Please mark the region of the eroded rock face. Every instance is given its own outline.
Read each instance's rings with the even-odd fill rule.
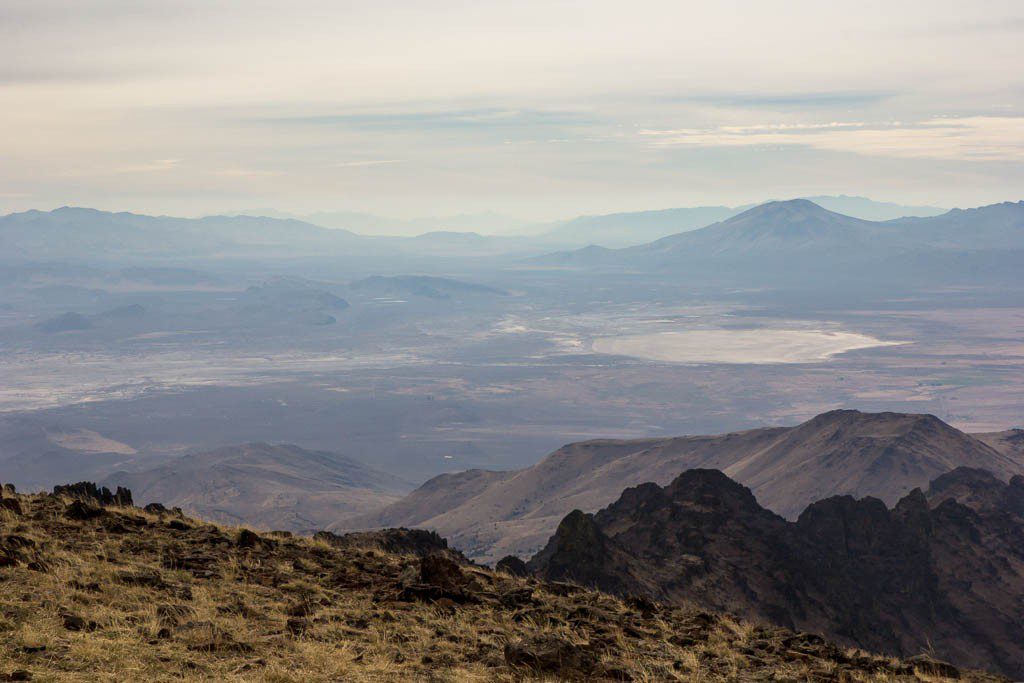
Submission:
[[[1011,478],[1008,485],[983,469],[961,467],[937,478],[930,484],[927,494],[928,499],[934,506],[946,500],[953,500],[979,512],[987,514],[1002,513],[1012,514],[1024,519],[1024,476],[1018,475]]]
[[[841,643],[910,656],[934,648],[935,655],[959,665],[997,670],[1016,677],[1024,676],[1024,502],[1024,477],[1005,484],[984,471],[962,468],[936,479],[927,493],[915,489],[890,509],[879,499],[837,496],[812,504],[792,523],[760,507],[749,490],[715,470],[688,470],[664,488],[650,483],[625,490],[618,501],[594,515],[575,512],[566,517],[546,547],[529,562],[530,570],[548,580],[569,580],[621,594],[641,594],[678,604],[696,604],[805,631],[820,632]]]
[[[94,482],[79,482],[74,484],[54,486],[53,495],[69,497],[102,505],[133,506],[131,490],[118,486],[113,494],[107,487],[98,487]]]

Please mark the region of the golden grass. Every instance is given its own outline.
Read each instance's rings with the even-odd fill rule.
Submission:
[[[269,683],[304,683],[318,681],[481,681],[557,680],[574,674],[526,670],[508,665],[504,652],[506,643],[551,638],[594,650],[601,662],[582,678],[654,681],[901,681],[933,679],[854,669],[820,657],[788,662],[774,647],[787,633],[724,617],[691,619],[692,610],[662,609],[648,617],[614,597],[591,591],[554,589],[547,584],[483,570],[470,572],[482,596],[478,604],[400,600],[396,594],[401,578],[418,566],[418,558],[364,549],[338,549],[319,539],[265,539],[255,548],[241,548],[235,541],[239,530],[187,520],[187,530],[171,529],[170,518],[131,508],[108,508],[102,518],[79,521],[64,518],[65,501],[49,496],[19,496],[24,515],[0,509],[0,549],[11,535],[29,539],[16,566],[0,569],[0,677],[18,669],[31,672],[35,681],[257,681]],[[168,568],[168,560],[194,555],[207,557],[210,571]],[[132,581],[127,571],[158,576],[158,586]],[[83,618],[88,626],[81,631],[67,628],[67,614]],[[525,591],[527,596],[517,604],[503,603],[504,596]],[[693,644],[675,638],[682,633],[696,634]],[[846,656],[886,662],[850,650]],[[703,632],[694,624],[712,622]],[[30,568],[33,559],[45,565]]]

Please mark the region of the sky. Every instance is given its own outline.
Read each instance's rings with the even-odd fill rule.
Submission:
[[[283,212],[360,211],[404,218],[490,212],[538,222],[584,214],[698,205],[736,205],[772,198],[844,193],[912,204],[971,206],[1024,198],[1024,4],[1018,0],[849,2],[722,0],[716,2],[472,1],[172,0],[1,0],[0,5],[0,212],[71,205],[178,215],[196,215],[270,207]]]

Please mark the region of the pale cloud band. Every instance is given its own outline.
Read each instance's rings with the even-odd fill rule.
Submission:
[[[1024,161],[1024,117],[973,116],[958,118],[932,118],[915,122],[870,123],[862,122],[834,122],[814,124],[766,124],[735,126],[723,126],[701,129],[643,130],[638,134],[647,138],[654,144],[663,146],[740,147],[800,146],[824,150],[888,157],[922,159],[943,159],[965,161]]]

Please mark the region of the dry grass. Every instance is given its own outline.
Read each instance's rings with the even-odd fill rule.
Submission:
[[[259,681],[281,683],[320,681],[433,681],[437,682],[542,680],[723,681],[902,681],[939,679],[915,675],[898,662],[801,640],[791,633],[688,610],[627,603],[600,593],[465,567],[460,576],[469,582],[462,600],[408,597],[402,591],[421,560],[365,548],[338,548],[319,540],[263,536],[250,548],[239,542],[239,530],[128,508],[105,508],[95,519],[68,519],[68,499],[20,495],[21,515],[0,508],[0,556],[10,557],[14,565],[0,568],[0,679],[19,669],[30,672],[34,681]],[[593,662],[525,665],[505,653],[510,642],[543,651],[544,643],[563,643],[568,650],[593,654]]]

